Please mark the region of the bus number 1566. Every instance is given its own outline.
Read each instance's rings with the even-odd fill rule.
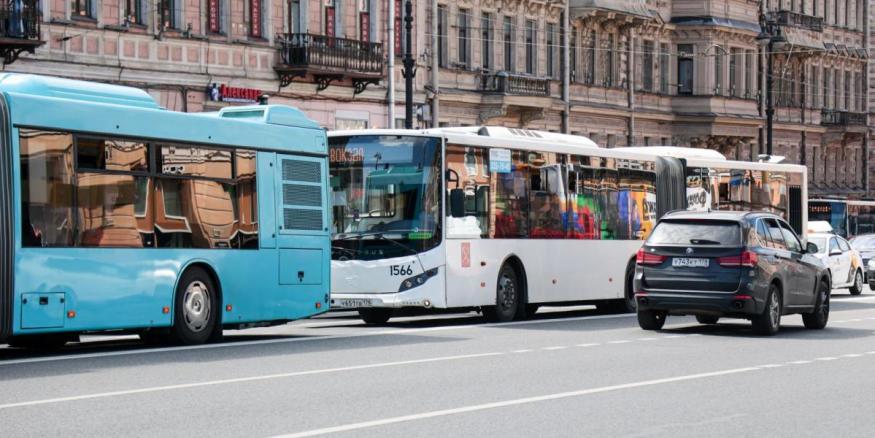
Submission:
[[[390,275],[393,276],[401,276],[399,275],[409,276],[413,274],[412,265],[391,265],[390,268]]]

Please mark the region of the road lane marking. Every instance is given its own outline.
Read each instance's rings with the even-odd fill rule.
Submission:
[[[839,359],[840,358],[834,357],[819,357],[821,358],[817,358],[814,360],[821,361],[831,361]]]
[[[552,351],[556,350],[560,350],[568,348],[567,346],[552,346],[550,347],[546,347],[542,348],[543,350]]]
[[[629,340],[616,340],[614,341],[609,341],[608,344],[623,344],[630,343],[633,341]]]
[[[22,407],[105,398],[119,396],[203,387],[239,383],[262,381],[303,376],[361,370],[419,364],[499,356],[505,354],[501,352],[483,353],[440,357],[390,362],[333,368],[302,371],[217,380],[191,383],[106,392],[38,400],[0,404],[0,410]]]
[[[323,428],[275,436],[274,438],[303,438],[321,435],[355,431],[400,423],[461,414],[507,407],[562,399],[580,397],[596,394],[610,392],[703,379],[760,371],[781,367],[781,364],[768,364],[759,366],[738,368],[718,371],[693,374],[600,387],[521,398],[461,407],[386,418]],[[789,363],[812,363],[814,361],[795,361]]]
[[[73,353],[69,355],[7,360],[0,360],[0,366],[97,358],[115,357],[156,353],[167,353],[197,350],[255,346],[341,339],[351,339],[364,337],[389,336],[428,332],[448,331],[470,329],[510,327],[514,326],[596,320],[628,318],[635,317],[635,314],[620,314],[618,315],[600,315],[520,321],[501,323],[484,323],[447,326],[385,330],[374,332],[351,334],[298,337],[287,339],[270,339],[189,346],[182,346],[151,348],[132,350],[78,354]],[[292,328],[298,327],[292,324]],[[275,332],[272,336],[276,336]]]
[[[575,346],[580,347],[584,347],[582,348],[599,346],[602,344],[598,343],[586,343],[582,344],[578,344]]]
[[[809,364],[813,362],[809,360],[799,360],[795,361],[787,362],[787,364],[796,365],[798,365]]]
[[[522,350],[516,350],[510,352],[512,353],[519,354],[531,352],[534,350],[528,349],[520,349]]]
[[[615,385],[515,399],[427,412],[348,424],[276,436],[275,438],[302,438],[335,433],[357,431],[363,429],[400,423],[500,408],[590,395],[651,386],[750,372],[761,370],[756,367],[746,367],[719,371],[695,374]]]
[[[641,341],[653,341],[657,340],[657,338],[649,337],[645,337],[643,338],[639,338],[636,340]]]

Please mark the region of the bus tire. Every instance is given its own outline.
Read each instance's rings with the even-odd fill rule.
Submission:
[[[521,291],[519,279],[517,274],[513,267],[508,264],[504,264],[499,271],[496,289],[495,305],[484,307],[483,312],[487,320],[491,322],[508,322],[513,320],[516,316],[520,305]]]
[[[358,312],[362,320],[367,324],[386,324],[393,315],[393,310],[384,308],[375,308],[373,309],[359,309]]]
[[[218,313],[218,301],[215,286],[210,276],[202,268],[194,267],[185,271],[180,279],[175,296],[174,323],[171,329],[171,337],[176,342],[185,345],[193,345],[206,343],[214,334]]]

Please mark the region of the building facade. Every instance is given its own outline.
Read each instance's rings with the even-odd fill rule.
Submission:
[[[585,135],[607,148],[629,145],[676,145],[716,149],[733,159],[752,160],[765,150],[766,85],[771,77],[774,104],[773,154],[808,166],[812,195],[868,196],[869,175],[875,173],[868,124],[870,76],[875,75],[868,56],[872,0],[414,0],[411,49],[417,70],[412,94],[418,126],[495,124]],[[23,20],[3,19],[0,40],[6,71],[28,72],[132,85],[147,90],[166,108],[183,111],[202,111],[254,100],[263,93],[273,102],[298,106],[328,129],[402,126],[405,94],[401,59],[408,46],[403,37],[405,0],[13,0],[0,8],[6,18],[17,9]],[[390,50],[395,53],[395,118],[389,120],[386,60]],[[390,41],[387,31],[390,1],[395,10],[395,38]],[[768,22],[776,30],[770,51],[761,34]]]

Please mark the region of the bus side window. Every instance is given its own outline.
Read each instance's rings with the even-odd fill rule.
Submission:
[[[447,176],[446,180],[447,203],[446,210],[448,235],[469,237],[478,235],[482,238],[488,237],[489,227],[489,210],[490,194],[489,190],[491,174],[488,168],[488,154],[487,149],[453,145],[448,145],[446,155]]]

